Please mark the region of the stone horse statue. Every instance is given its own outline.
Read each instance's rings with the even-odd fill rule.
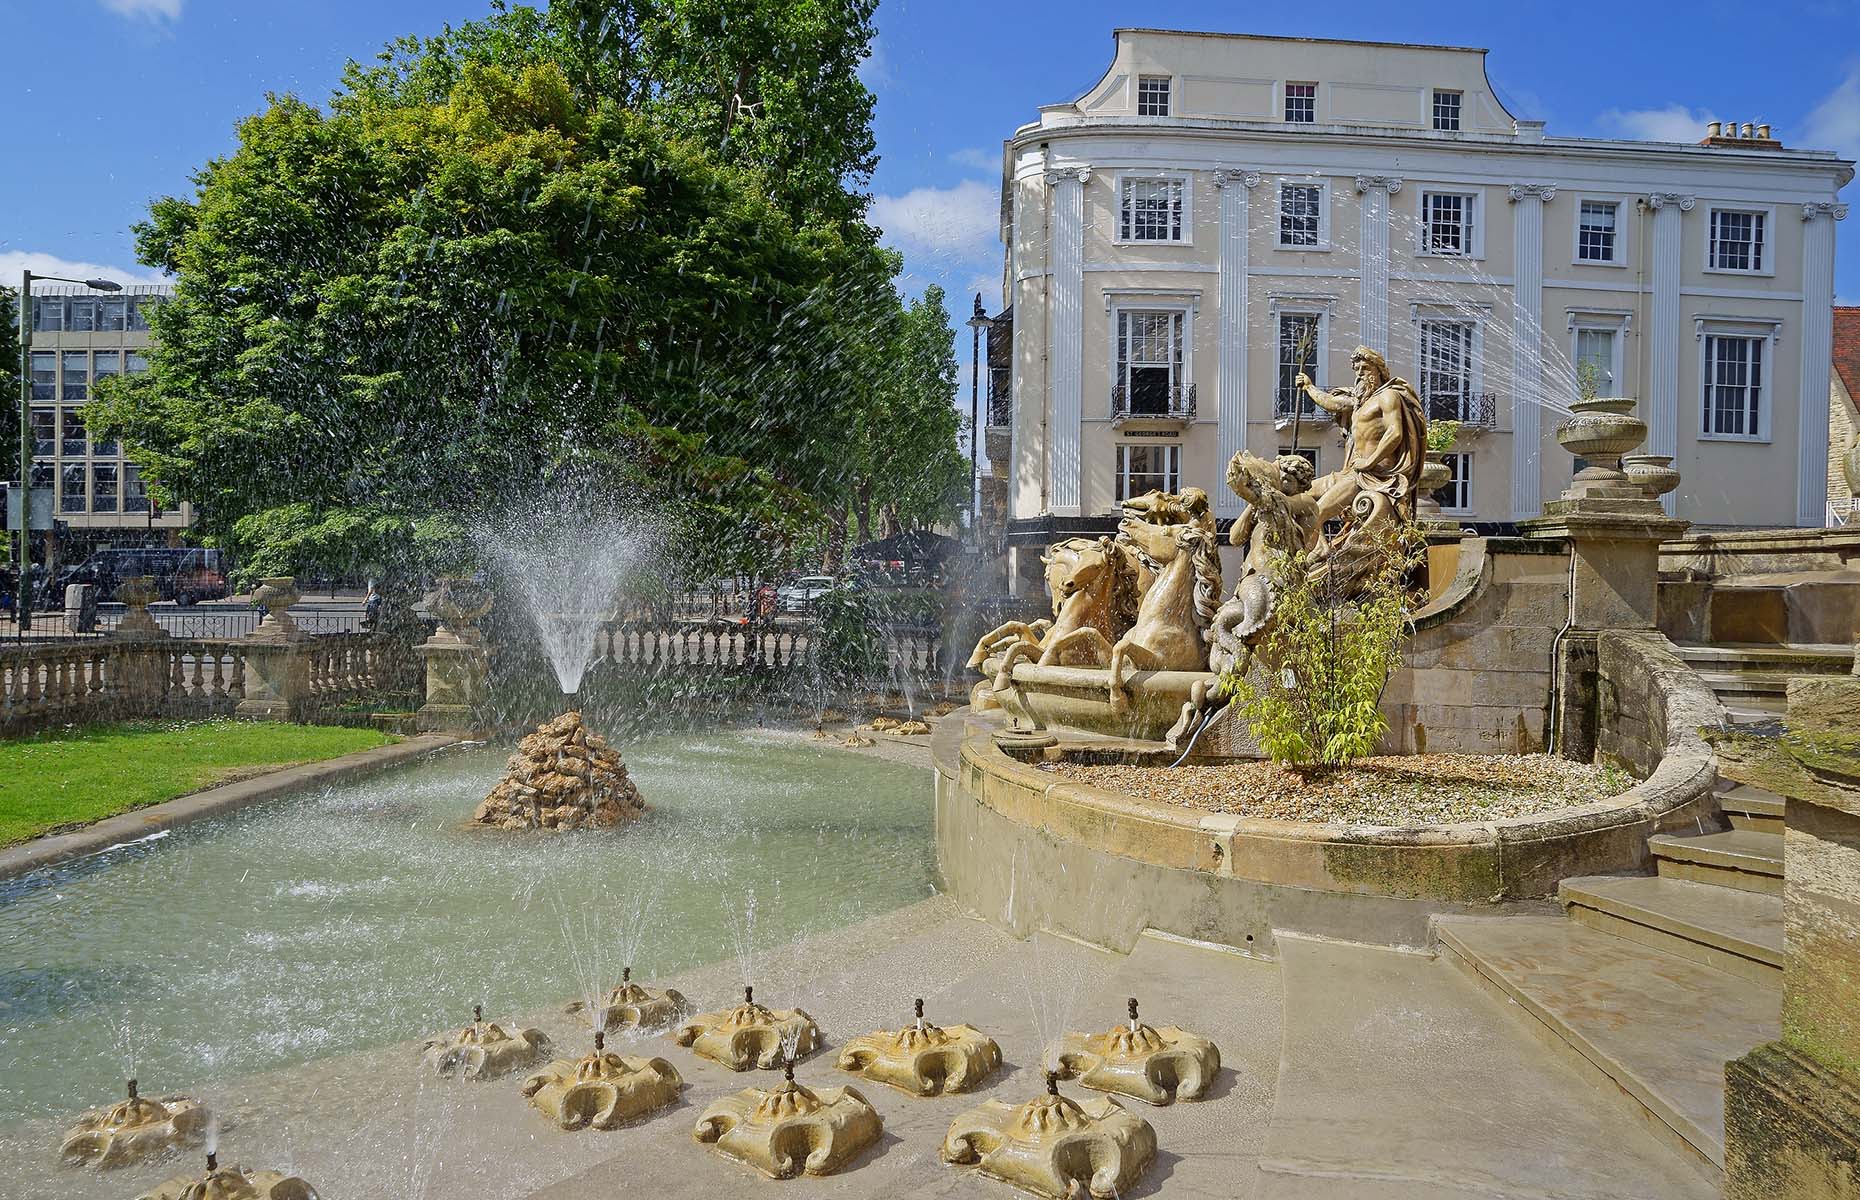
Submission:
[[[1113,651],[1112,640],[1119,628],[1118,611],[1128,571],[1121,548],[1110,537],[1070,539],[1053,545],[1041,559],[1054,614],[1052,621],[1008,622],[980,638],[967,664],[973,669],[997,654],[1002,658],[992,688],[998,691],[1010,686],[1014,665],[1037,655],[1038,665],[1104,665]]]
[[[1130,703],[1123,676],[1127,665],[1139,670],[1205,671],[1207,659],[1204,635],[1220,604],[1222,590],[1217,538],[1209,523],[1198,520],[1156,525],[1131,512],[1119,523],[1119,538],[1155,577],[1141,599],[1134,624],[1112,647],[1108,663],[1110,700],[1113,710],[1121,711]]]

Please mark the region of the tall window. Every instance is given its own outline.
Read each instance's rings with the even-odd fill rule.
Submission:
[[[57,366],[55,353],[49,352],[40,352],[36,351],[31,354],[32,400],[53,401],[56,395],[56,376]]]
[[[123,512],[150,512],[150,505],[146,483],[142,478],[140,465],[129,463],[123,467]]]
[[[1421,321],[1419,328],[1421,394],[1429,420],[1470,420],[1473,416],[1474,325],[1470,322],[1443,320]]]
[[[1708,263],[1713,269],[1758,272],[1764,270],[1766,212],[1712,209],[1710,217]]]
[[[1314,418],[1319,414],[1316,405],[1294,385],[1296,377],[1300,372],[1311,375],[1321,354],[1322,314],[1314,312],[1283,312],[1278,313],[1277,385],[1275,391],[1275,419],[1288,419],[1300,407],[1307,418]]]
[[[98,322],[97,327],[98,331],[117,332],[125,330],[127,317],[125,297],[117,296],[98,299]]]
[[[61,386],[63,398],[68,403],[82,402],[88,399],[88,353],[83,351],[63,351],[62,355],[61,372]]]
[[[1617,228],[1618,204],[1611,201],[1581,200],[1578,218],[1577,256],[1579,262],[1610,263],[1617,261]]]
[[[92,510],[101,513],[113,513],[117,511],[118,503],[118,470],[115,464],[95,464],[92,469]]]
[[[1436,494],[1442,509],[1448,511],[1463,512],[1472,510],[1472,454],[1468,452],[1451,452],[1442,456],[1450,472],[1449,482]]]
[[[56,410],[49,408],[35,408],[31,411],[31,431],[34,456],[52,456],[55,452],[56,430]]]
[[[1472,256],[1476,254],[1475,221],[1477,194],[1437,192],[1423,192],[1421,200],[1422,232],[1422,251],[1427,254],[1453,256]]]
[[[1171,80],[1169,76],[1140,76],[1138,81],[1137,102],[1137,114],[1141,116],[1170,116],[1170,90]]]
[[[80,463],[62,467],[59,511],[69,513],[82,513],[86,511],[86,467]]]
[[[144,352],[132,350],[125,352],[125,360],[124,373],[131,375],[141,374],[148,370],[148,362]]]
[[[1183,371],[1185,313],[1178,311],[1118,311],[1117,374],[1113,384],[1113,411],[1118,413],[1165,415],[1184,408]]]
[[[1184,181],[1177,179],[1125,179],[1123,185],[1120,224],[1120,239],[1135,241],[1183,241],[1183,207]]]
[[[1315,123],[1317,85],[1313,83],[1286,83],[1285,88],[1285,121],[1292,123]]]
[[[1436,90],[1432,94],[1432,128],[1437,131],[1460,131],[1461,125],[1462,93],[1458,91]]]
[[[1282,183],[1280,187],[1279,244],[1284,247],[1315,248],[1323,245],[1323,185]]]
[[[1616,394],[1615,357],[1617,330],[1580,328],[1576,332],[1575,348],[1579,383],[1583,374],[1592,371],[1596,395],[1611,396]]]
[[[1708,435],[1743,437],[1760,437],[1765,337],[1711,335],[1704,338],[1703,432]]]
[[[119,374],[121,370],[122,354],[117,351],[98,351],[93,353],[93,384],[105,378]],[[100,455],[112,455],[117,453],[118,447],[114,438],[96,440],[93,444],[93,453]]]
[[[60,438],[61,454],[66,457],[83,456],[86,452],[86,432],[77,408],[61,408],[60,413]]]
[[[165,297],[153,294],[128,297],[126,301],[127,311],[127,326],[130,331],[147,331],[149,327],[147,318],[150,311],[165,301]]]
[[[64,329],[65,307],[65,299],[61,296],[34,297],[33,303],[34,319],[34,329],[38,332],[56,332]]]
[[[1120,443],[1117,447],[1117,499],[1119,503],[1153,490],[1179,492],[1180,445],[1171,444]]]
[[[93,297],[70,297],[67,301],[67,311],[66,330],[85,332],[94,331],[97,327],[97,300]]]

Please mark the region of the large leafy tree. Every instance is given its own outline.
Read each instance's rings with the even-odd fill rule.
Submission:
[[[18,338],[18,311],[15,305],[16,290],[0,286],[0,480],[18,479],[19,404],[20,382],[18,375],[20,350]]]

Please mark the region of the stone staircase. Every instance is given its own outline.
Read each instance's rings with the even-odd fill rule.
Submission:
[[[1781,798],[1756,788],[1724,782],[1718,796],[1730,828],[1650,837],[1656,875],[1570,877],[1558,887],[1564,918],[1439,918],[1435,927],[1442,952],[1491,994],[1520,1008],[1532,1031],[1605,1089],[1626,1098],[1629,1112],[1682,1150],[1710,1177],[1723,1171],[1723,1064],[1778,1034],[1783,954]]]
[[[1680,655],[1718,696],[1733,723],[1746,724],[1779,721],[1784,711],[1788,679],[1803,674],[1843,674],[1853,669],[1852,645],[1722,643],[1713,645],[1680,644]]]

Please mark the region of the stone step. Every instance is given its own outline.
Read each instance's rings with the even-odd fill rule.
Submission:
[[[1784,939],[1781,897],[1659,876],[1595,876],[1564,879],[1559,886],[1559,898],[1571,918],[1593,928],[1778,989],[1781,985]]]
[[[1700,836],[1665,834],[1648,837],[1648,845],[1655,856],[1658,876],[1780,896],[1783,885],[1783,836],[1779,833],[1734,829]]]
[[[1442,917],[1435,925],[1444,952],[1491,993],[1515,1004],[1539,1039],[1559,1050],[1600,1085],[1625,1097],[1636,1116],[1690,1152],[1708,1169],[1721,1169],[1723,1161],[1723,1070],[1725,1062],[1778,1035],[1780,1001],[1775,990],[1685,959],[1648,950],[1570,921],[1551,918],[1493,919]]]
[[[1746,697],[1775,698],[1786,699],[1789,680],[1795,676],[1785,673],[1766,671],[1707,670],[1701,669],[1694,672],[1723,700]]]
[[[1681,658],[1698,671],[1764,671],[1788,674],[1846,673],[1852,669],[1853,651],[1851,645],[1829,644],[1788,644],[1722,643],[1718,644],[1682,644],[1678,647]]]
[[[1717,798],[1720,808],[1735,829],[1780,835],[1784,829],[1784,799],[1774,793],[1752,785],[1722,781]]]
[[[1733,725],[1757,725],[1780,724],[1786,712],[1786,703],[1779,699],[1741,697],[1728,704],[1722,699],[1728,721]]]

